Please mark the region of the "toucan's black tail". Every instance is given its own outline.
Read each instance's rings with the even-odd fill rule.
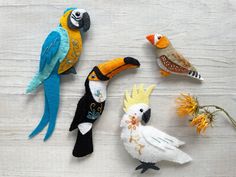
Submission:
[[[78,157],[82,157],[92,153],[93,152],[93,148],[92,133],[92,127],[87,133],[83,135],[79,130],[78,128],[78,133],[75,145],[73,151],[73,156]]]

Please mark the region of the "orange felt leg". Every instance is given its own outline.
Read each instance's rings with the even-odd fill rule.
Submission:
[[[170,75],[172,73],[162,70],[164,69],[160,69],[160,74],[164,77],[166,77]]]

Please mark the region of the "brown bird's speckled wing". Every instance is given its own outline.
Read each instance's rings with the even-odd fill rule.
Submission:
[[[196,70],[190,62],[185,58],[184,57],[184,56],[176,51],[168,53],[167,53],[166,57],[172,62],[179,66],[180,67],[182,67],[188,70],[196,71]]]
[[[189,70],[181,66],[180,66],[173,62],[164,55],[162,55],[161,57],[160,55],[160,60],[164,67],[168,69],[170,72],[179,73],[188,73],[189,71]]]

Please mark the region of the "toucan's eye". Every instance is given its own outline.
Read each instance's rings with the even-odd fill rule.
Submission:
[[[75,14],[76,16],[80,16],[80,12],[76,12]]]
[[[97,77],[94,75],[92,75],[91,78],[93,78],[93,79]]]
[[[140,112],[143,112],[143,109],[140,109]]]

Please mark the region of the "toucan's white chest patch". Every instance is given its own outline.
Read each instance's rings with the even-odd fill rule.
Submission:
[[[82,134],[83,135],[87,133],[92,127],[92,123],[86,122],[84,123],[82,123],[78,125],[78,128]]]
[[[106,100],[107,88],[108,81],[89,81],[89,87],[93,97],[96,102],[101,103],[99,102],[104,102]]]

